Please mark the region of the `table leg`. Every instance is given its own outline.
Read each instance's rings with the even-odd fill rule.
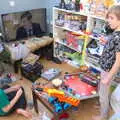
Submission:
[[[38,113],[39,113],[38,109],[38,105],[36,96],[34,91],[32,91],[33,99],[34,108],[37,114]]]

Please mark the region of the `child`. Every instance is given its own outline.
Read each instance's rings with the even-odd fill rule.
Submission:
[[[107,21],[109,25],[114,31],[111,35],[111,39],[107,41],[106,41],[102,39],[104,41],[102,41],[105,45],[102,55],[100,59],[100,65],[102,69],[101,76],[100,86],[99,91],[100,110],[100,116],[96,116],[96,117],[92,119],[97,120],[107,120],[109,109],[109,103],[110,91],[109,91],[111,83],[114,77],[118,71],[120,67],[120,35],[120,5],[117,5],[113,6],[109,9],[106,18],[107,16]]]
[[[21,86],[17,85],[16,86],[8,87],[10,86],[5,86],[2,88],[0,88],[0,116],[6,116],[12,113],[13,112],[15,112],[24,116],[28,118],[32,116],[31,115],[26,109],[26,103],[27,105],[26,100],[24,90]]]

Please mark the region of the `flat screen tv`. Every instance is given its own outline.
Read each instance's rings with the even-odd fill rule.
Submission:
[[[32,35],[35,36],[40,36],[43,34],[41,33],[46,33],[47,31],[46,16],[46,8],[40,8],[38,9],[33,9],[28,11],[24,11],[12,13],[3,14],[1,15],[3,27],[4,37],[6,41],[11,41],[16,40],[23,39],[30,36],[27,36],[28,32],[27,29],[23,29],[25,28],[24,23],[27,21],[23,20],[25,16],[27,13],[31,15],[26,15],[28,16],[27,20],[28,19],[33,23],[31,24],[35,24],[34,25],[35,32],[33,29],[32,32],[31,37]],[[40,30],[42,31],[39,31],[39,27],[40,25]],[[22,32],[22,33],[19,32],[23,31]],[[32,26],[33,28],[33,25]]]

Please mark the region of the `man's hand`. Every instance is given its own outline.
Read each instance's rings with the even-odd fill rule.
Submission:
[[[108,42],[107,41],[104,36],[101,36],[100,38],[100,42],[99,40],[100,44],[104,45]]]
[[[104,80],[103,78],[101,82],[105,85],[108,85],[112,79],[112,76],[108,73],[105,77],[104,75]]]

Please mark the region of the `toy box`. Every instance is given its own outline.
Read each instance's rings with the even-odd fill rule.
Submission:
[[[35,62],[33,65],[29,64],[22,64],[21,72],[24,77],[32,81],[33,82],[40,77],[43,69],[43,65],[38,62]]]
[[[61,73],[61,70],[56,68],[52,68],[47,70],[41,74],[41,77],[47,80],[52,80],[53,79]]]

